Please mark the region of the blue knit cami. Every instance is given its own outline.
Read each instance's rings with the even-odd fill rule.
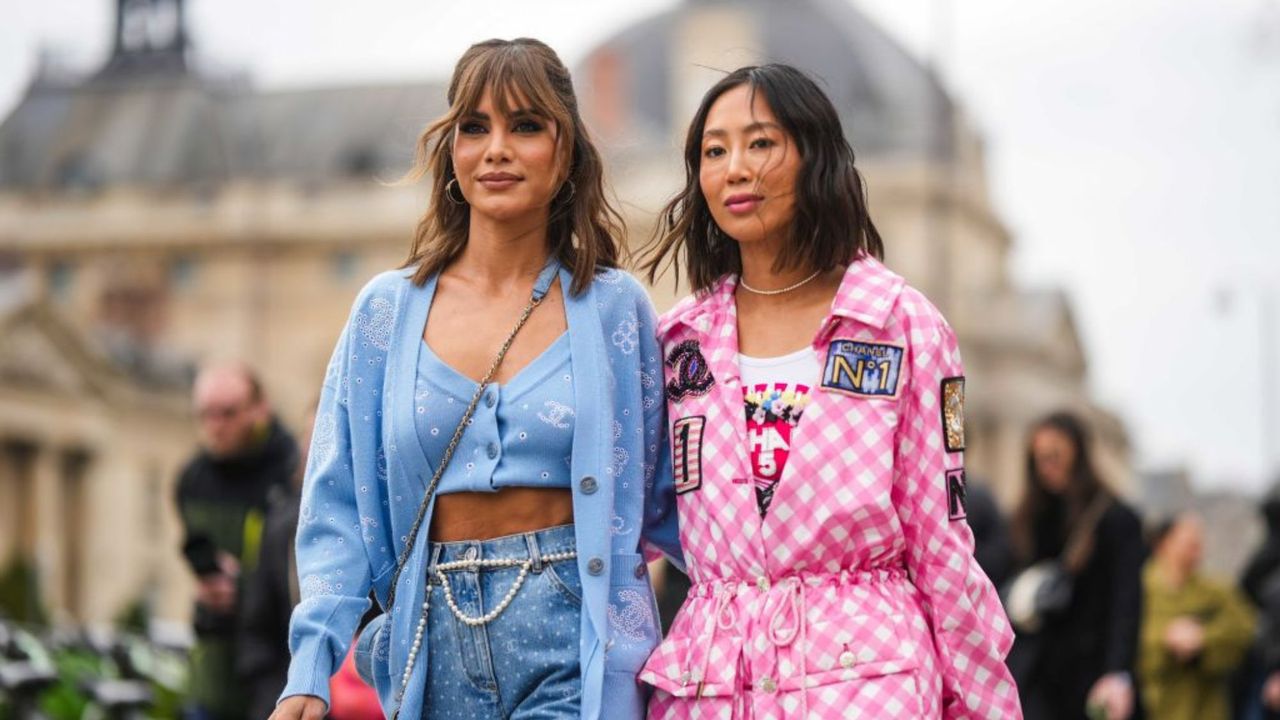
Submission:
[[[569,337],[567,330],[537,357],[504,384],[492,383],[487,387],[451,461],[440,480],[437,495],[470,491],[492,492],[508,486],[568,488],[575,412]],[[429,461],[438,464],[478,384],[441,360],[423,339],[419,352],[414,402],[416,428]],[[538,280],[549,285],[558,266],[545,270]]]

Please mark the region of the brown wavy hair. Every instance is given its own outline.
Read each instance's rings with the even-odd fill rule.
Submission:
[[[738,68],[716,83],[704,96],[689,127],[684,150],[686,185],[662,210],[657,228],[643,256],[643,266],[652,284],[665,266],[674,266],[678,285],[681,257],[692,289],[696,292],[706,291],[725,274],[741,274],[740,246],[716,225],[699,183],[702,138],[710,108],[723,93],[744,84],[763,95],[777,119],[797,147],[802,161],[796,180],[796,199],[789,239],[773,266],[776,272],[799,267],[814,271],[828,270],[868,255],[883,258],[883,242],[869,215],[865,184],[854,163],[854,151],[845,137],[837,111],[821,88],[800,70],[785,64],[778,63]]]
[[[552,200],[548,228],[549,251],[573,273],[572,295],[584,290],[599,269],[618,267],[624,230],[622,217],[606,198],[602,162],[581,118],[569,71],[550,47],[536,39],[518,38],[514,40],[492,39],[472,45],[455,66],[448,92],[449,111],[426,127],[418,139],[415,163],[405,179],[412,182],[431,176],[430,205],[418,223],[408,258],[402,267],[418,266],[413,279],[419,286],[459,257],[469,238],[470,206],[452,201],[447,194],[450,182],[456,178],[451,152],[458,121],[474,113],[487,88],[491,90],[499,112],[509,116],[518,101],[528,103],[532,112],[555,122],[557,152],[561,167],[568,168],[566,183],[572,182],[569,192],[562,189]]]
[[[1115,501],[1115,495],[1102,479],[1094,464],[1088,430],[1083,420],[1069,412],[1057,411],[1041,419],[1033,425],[1028,437],[1025,465],[1026,479],[1025,493],[1011,520],[1010,529],[1015,553],[1020,564],[1024,566],[1048,557],[1047,553],[1057,548],[1042,547],[1036,529],[1047,532],[1044,526],[1054,504],[1062,504],[1065,517],[1063,532],[1052,537],[1052,545],[1068,545],[1072,530],[1084,522],[1097,523],[1099,516],[1089,517],[1096,501],[1104,505]],[[1031,439],[1042,429],[1055,430],[1066,437],[1075,450],[1075,458],[1067,487],[1060,496],[1055,496],[1046,489],[1040,477],[1031,448]],[[1065,555],[1062,559],[1068,570],[1077,574],[1088,564],[1094,549],[1094,531],[1081,536],[1081,541],[1071,547],[1064,547]]]

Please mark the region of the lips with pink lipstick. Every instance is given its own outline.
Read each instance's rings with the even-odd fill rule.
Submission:
[[[755,211],[764,198],[760,195],[749,193],[739,193],[731,196],[725,200],[724,205],[730,212],[736,215],[748,214]]]
[[[506,172],[489,172],[477,177],[479,183],[489,190],[497,191],[506,189],[511,187],[522,180],[521,176]]]

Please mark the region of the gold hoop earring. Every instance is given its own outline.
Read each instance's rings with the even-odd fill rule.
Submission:
[[[457,178],[453,177],[446,185],[445,190],[445,195],[450,202],[456,205],[467,205],[466,197],[461,193],[460,185]],[[457,197],[454,196],[453,188],[457,187]]]

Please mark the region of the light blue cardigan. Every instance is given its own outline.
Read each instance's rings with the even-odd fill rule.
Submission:
[[[345,655],[372,588],[379,602],[385,604],[395,565],[433,469],[415,432],[413,397],[416,368],[435,278],[420,288],[411,283],[412,268],[380,273],[360,292],[330,362],[321,395],[305,479],[296,546],[302,600],[293,613],[290,631],[291,664],[284,696],[306,694],[328,699],[328,682]],[[641,546],[641,537],[682,565],[665,429],[661,351],[655,339],[656,317],[644,289],[625,271],[605,270],[579,296],[565,295],[576,410],[571,459],[572,495],[583,600],[581,620],[582,718],[602,718],[604,697],[609,699],[608,718],[643,718],[647,697],[635,676],[661,635]],[[403,698],[396,698],[424,598],[424,554],[428,533],[421,532],[399,582],[394,611],[373,621],[362,636],[356,659],[363,675],[372,679],[388,718],[398,702],[404,720],[422,718],[426,655],[425,641]],[[560,269],[562,289],[571,287],[572,275]]]

